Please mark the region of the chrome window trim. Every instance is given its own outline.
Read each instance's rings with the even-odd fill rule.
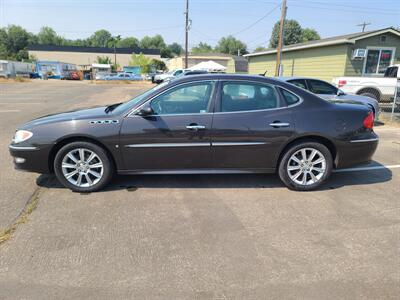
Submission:
[[[180,86],[189,84],[207,82],[211,82],[215,83],[214,90],[216,85],[218,81],[218,79],[209,79],[207,80],[200,80],[188,82],[181,83],[170,87],[165,90],[164,91],[153,96],[141,104],[136,108],[131,110],[126,116],[127,117],[139,117],[135,113],[143,106],[147,103],[152,101],[155,98],[169,91],[174,88],[180,87]],[[173,114],[153,115],[149,115],[145,117],[158,117],[162,116],[191,115],[197,115],[212,114],[212,112],[207,112],[203,113],[198,113],[178,114]],[[213,95],[210,95],[210,99],[212,102],[212,97]],[[215,90],[213,93],[214,94]]]
[[[279,85],[274,85],[272,84],[254,80],[237,79],[234,79],[230,80],[220,80],[222,84],[225,82],[235,82],[233,81],[241,82],[254,83],[264,85],[268,85],[272,87],[276,92],[278,94],[278,98],[283,97],[277,89],[281,88],[297,96],[300,100],[299,102],[292,105],[287,106],[283,106],[275,108],[262,109],[256,110],[237,111],[227,112],[214,112],[214,114],[222,114],[241,113],[260,112],[278,110],[290,108],[297,106],[303,103],[303,98],[297,94]],[[282,99],[278,99],[280,100],[280,104],[282,104]],[[286,104],[286,100],[284,100],[285,102]],[[222,86],[221,89],[222,91]]]
[[[291,105],[287,105],[286,108],[291,108],[299,105],[303,103],[304,101],[303,97],[300,96],[296,93],[281,86],[278,86],[279,88],[284,90],[290,93],[295,95],[296,96],[300,99],[300,101],[296,103]],[[283,100],[286,102],[286,99]],[[282,97],[284,98],[283,94]],[[307,91],[309,92],[310,91],[306,90]],[[300,88],[299,86],[298,88]]]
[[[372,139],[368,139],[352,140],[349,142],[353,143],[357,143],[370,142],[379,141],[379,138],[370,138]]]
[[[39,147],[29,146],[19,146],[9,145],[9,148],[15,150],[37,150],[38,148]]]

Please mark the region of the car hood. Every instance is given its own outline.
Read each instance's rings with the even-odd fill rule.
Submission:
[[[45,124],[60,122],[67,121],[77,120],[94,119],[105,118],[105,117],[109,118],[113,115],[105,112],[106,106],[99,106],[90,108],[71,111],[54,114],[49,115],[38,118],[28,122],[22,127],[27,128],[34,126]]]

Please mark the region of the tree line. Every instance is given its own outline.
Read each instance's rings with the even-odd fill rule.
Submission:
[[[0,59],[19,60],[29,61],[35,59],[28,56],[27,46],[33,44],[65,46],[114,47],[121,48],[123,47],[149,49],[153,48],[160,49],[161,53],[161,57],[168,58],[181,55],[184,52],[182,46],[176,42],[169,44],[165,42],[162,36],[158,34],[154,36],[146,36],[139,40],[135,37],[129,37],[113,36],[109,31],[102,29],[95,32],[87,38],[83,39],[68,39],[57,34],[55,30],[48,26],[42,27],[40,31],[36,34],[29,32],[20,26],[16,25],[10,25],[0,29]],[[205,42],[201,42],[197,45],[191,48],[191,53],[197,54],[214,52],[235,55],[239,54],[242,55],[248,53],[248,49],[245,43],[231,35],[220,39],[215,47],[212,46]],[[284,28],[284,45],[288,45],[307,41],[321,39],[316,30],[308,28],[302,28],[298,22],[294,20],[286,20]],[[277,22],[273,28],[269,43],[269,48],[276,48],[278,42],[279,28],[279,22]],[[266,47],[257,47],[256,51],[264,50]]]

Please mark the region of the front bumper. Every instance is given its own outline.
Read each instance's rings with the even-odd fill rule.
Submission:
[[[359,139],[355,139],[348,142],[342,142],[339,147],[336,159],[336,168],[345,168],[353,166],[371,161],[379,142],[379,137],[374,133],[367,138]]]
[[[39,173],[50,173],[49,162],[49,155],[51,147],[49,146],[41,146],[40,148],[36,146],[23,146],[10,144],[9,149],[10,154],[13,158],[15,169]]]

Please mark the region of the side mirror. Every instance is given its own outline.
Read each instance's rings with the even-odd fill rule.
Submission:
[[[153,114],[154,113],[153,109],[149,106],[144,106],[146,107],[142,107],[136,114],[140,116],[148,116]]]
[[[342,90],[338,89],[337,92],[337,96],[342,96],[346,94],[342,91]]]

